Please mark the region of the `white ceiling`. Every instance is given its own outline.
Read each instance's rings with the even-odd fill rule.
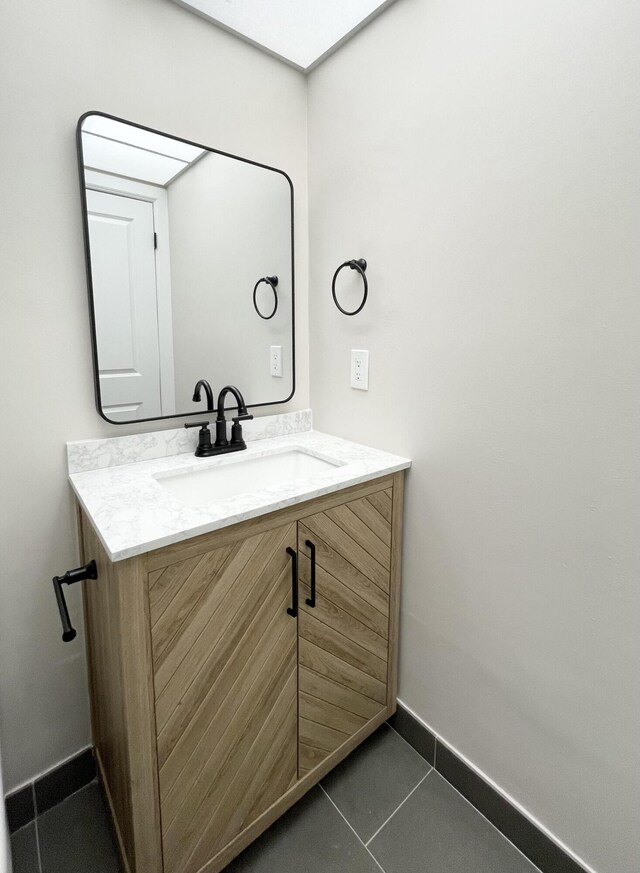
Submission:
[[[116,120],[97,115],[91,115],[82,122],[82,149],[85,168],[162,186],[166,186],[204,154],[204,150],[168,136],[151,132]]]
[[[177,3],[272,54],[306,73],[321,61],[395,0],[287,0],[187,0],[173,0]]]

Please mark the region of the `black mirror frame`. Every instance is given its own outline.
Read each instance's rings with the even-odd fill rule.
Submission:
[[[129,425],[147,422],[183,418],[194,415],[202,415],[202,410],[155,417],[134,419],[125,421],[115,421],[107,417],[102,409],[99,376],[96,326],[89,235],[89,230],[82,141],[82,124],[89,117],[98,116],[125,124],[158,135],[167,137],[210,152],[278,173],[286,179],[290,188],[291,228],[291,317],[292,385],[290,394],[285,399],[261,403],[247,404],[247,408],[259,408],[287,403],[295,395],[296,386],[295,290],[294,209],[294,187],[290,176],[283,170],[223,151],[134,122],[97,110],[91,110],[82,114],[78,120],[76,128],[76,142],[79,174],[81,207],[89,309],[95,398],[97,411],[104,420],[113,425]],[[226,407],[231,411],[238,407]]]

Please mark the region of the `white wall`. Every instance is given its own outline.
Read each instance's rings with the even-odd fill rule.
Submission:
[[[88,109],[98,109],[288,170],[296,187],[298,292],[298,390],[289,409],[308,405],[306,286],[306,82],[300,74],[166,0],[91,0],[63,0],[55,4],[3,3],[0,15],[0,189],[3,198],[0,213],[0,391],[3,427],[0,445],[0,727],[7,792],[89,743],[89,733],[83,633],[71,644],[63,645],[50,580],[53,575],[77,564],[78,556],[70,490],[65,480],[65,440],[127,432],[101,421],[94,408],[84,263],[74,135],[77,118]],[[80,622],[80,591],[69,592],[74,621]]]
[[[638,530],[638,308],[640,10],[635,0],[542,0],[528,11],[509,0],[401,0],[311,75],[309,108],[313,299],[312,324],[313,403],[318,427],[410,455],[415,463],[408,482],[401,690],[403,700],[601,873],[635,873],[638,855],[639,574]],[[63,0],[58,5],[3,4],[0,23],[1,120],[0,209],[2,396],[0,576],[0,720],[7,791],[89,742],[82,634],[69,646],[62,645],[49,578],[77,561],[71,497],[65,481],[64,441],[125,431],[103,423],[94,411],[73,127],[81,111],[100,109],[289,170],[297,192],[298,390],[292,407],[307,405],[306,312],[305,82],[298,74],[165,0],[93,0],[90,17],[80,0]],[[371,302],[355,320],[340,316],[330,301],[329,280],[337,263],[359,255],[370,260]],[[351,347],[371,348],[371,390],[365,395],[347,387]],[[75,621],[79,620],[79,593],[70,592]]]
[[[640,281],[640,5],[634,0],[544,0],[528,5],[505,0],[401,0],[310,75],[309,98],[309,167],[311,266],[311,392],[316,427],[413,457],[407,492],[400,698],[601,873],[637,873],[640,850],[638,816],[640,793],[640,538],[640,426],[638,421]],[[337,312],[330,298],[330,277],[338,264],[351,256],[369,259],[370,301],[361,315],[350,320]],[[369,394],[349,388],[349,348],[371,349]]]
[[[203,377],[219,388],[228,384],[238,385],[248,404],[286,399],[292,390],[291,293],[291,197],[289,184],[284,175],[219,155],[208,153],[167,187],[171,262],[172,315],[176,396],[182,410],[190,405],[194,384]],[[279,276],[277,313],[269,320],[260,319],[254,308],[252,294],[255,283],[266,274]],[[270,376],[270,345],[283,347],[283,377]],[[274,301],[272,290],[263,283],[260,288],[269,292],[256,297],[266,313],[272,312]],[[236,403],[230,396],[226,404],[232,407]]]

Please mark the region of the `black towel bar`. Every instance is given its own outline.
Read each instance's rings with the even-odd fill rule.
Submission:
[[[334,274],[332,282],[332,294],[334,302],[339,311],[348,316],[352,316],[358,314],[363,308],[367,300],[368,294],[368,281],[365,272],[367,268],[367,261],[362,258],[360,259],[354,259],[346,261],[339,266]],[[355,310],[351,311],[346,310],[338,303],[336,292],[336,280],[341,270],[346,267],[355,270],[360,274],[363,280],[364,288],[363,298],[359,306]]]
[[[276,289],[279,280],[277,276],[267,276],[258,280],[253,289],[253,304],[257,313],[262,319],[267,320],[271,319],[275,314],[278,307],[278,298]],[[263,315],[258,306],[257,301],[257,289],[262,282],[270,286],[274,295],[274,305],[273,310],[270,315]]]
[[[95,560],[91,560],[90,562],[83,566],[68,571],[62,576],[55,576],[52,580],[63,630],[62,638],[65,643],[71,641],[76,637],[77,633],[71,623],[65,598],[62,588],[62,584],[70,584],[88,579],[98,579],[97,566]]]

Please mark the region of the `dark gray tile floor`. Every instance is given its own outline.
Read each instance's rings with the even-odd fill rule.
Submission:
[[[226,868],[226,873],[381,873],[534,873],[537,869],[391,728],[385,725]],[[13,834],[14,873],[121,873],[106,811],[98,785],[94,782]]]
[[[12,834],[11,839],[12,857],[14,873],[27,873],[27,871],[39,871],[38,849],[35,824],[33,821]]]
[[[37,825],[42,873],[73,873],[83,871],[87,873],[120,873],[119,858],[109,825],[107,809],[98,783],[94,782],[37,818]]]
[[[431,769],[427,761],[387,726],[382,727],[353,752],[349,759],[329,774],[322,782],[322,787],[362,841],[366,843],[394,812],[410,792]]]
[[[485,819],[447,782],[435,771],[431,771],[388,822],[367,846],[386,873],[423,873],[430,870],[439,873],[458,873],[463,870],[478,873],[496,873],[500,871],[511,873],[530,873],[537,869]]]
[[[281,873],[285,871],[311,873],[379,873],[379,867],[366,848],[355,836],[348,823],[319,787],[315,787],[227,868],[225,873]]]
[[[106,807],[98,783],[94,781],[59,804],[37,817],[35,821],[12,834],[11,838],[14,873],[121,873],[117,850],[112,835]]]

